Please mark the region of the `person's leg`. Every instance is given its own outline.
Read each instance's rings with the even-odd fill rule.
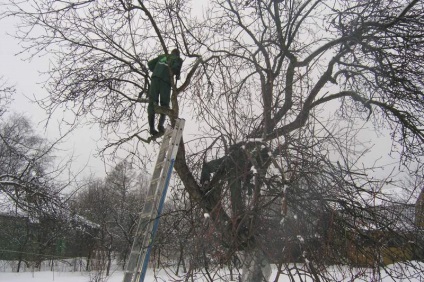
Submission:
[[[164,133],[165,131],[164,124],[166,119],[166,115],[164,114],[160,114],[158,126],[158,130],[160,133]]]
[[[155,118],[154,105],[159,103],[159,99],[160,87],[161,82],[159,78],[155,77],[152,77],[151,82],[149,94],[149,98],[148,109],[147,108],[148,114],[148,120],[150,131],[151,134],[154,135],[158,133],[155,129]]]
[[[165,82],[161,81],[162,82],[160,85],[160,106],[167,108],[169,108],[170,100],[171,89],[171,85]],[[166,115],[165,114],[161,114],[159,120],[158,128],[159,132],[163,133],[165,131],[164,124],[166,117]]]
[[[159,133],[159,132],[155,130],[154,126],[155,122],[155,114],[150,114],[148,115],[149,131],[151,135],[155,135]]]

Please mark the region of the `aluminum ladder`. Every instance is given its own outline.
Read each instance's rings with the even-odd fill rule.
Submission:
[[[158,226],[164,203],[175,160],[179,146],[185,122],[185,119],[177,119],[174,128],[167,128],[164,134],[154,170],[151,180],[145,204],[138,220],[137,228],[134,235],[134,240],[125,272],[123,282],[143,282],[145,277],[152,247]]]

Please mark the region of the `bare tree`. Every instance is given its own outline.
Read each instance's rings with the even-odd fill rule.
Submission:
[[[112,260],[116,257],[122,262],[124,268],[133,240],[133,230],[135,229],[138,215],[143,206],[145,189],[147,181],[142,174],[138,174],[133,170],[128,162],[122,161],[116,165],[104,180],[96,179],[91,179],[87,180],[87,187],[79,191],[73,199],[74,207],[76,213],[85,217],[94,223],[99,225],[98,233],[94,234],[96,242],[95,251],[104,254],[101,258],[105,266],[102,270],[106,270],[105,274],[108,276],[110,271]]]
[[[55,255],[59,255],[55,251],[58,241],[67,235],[72,221],[62,191],[69,186],[69,182],[64,181],[64,173],[69,163],[62,159],[59,164],[55,163],[55,149],[60,141],[50,142],[36,133],[35,128],[27,117],[9,112],[8,105],[13,98],[15,91],[14,87],[9,86],[0,78],[0,171],[0,184],[1,212],[5,219],[5,229],[2,235],[4,241],[7,237],[8,245],[3,248],[6,252],[15,253],[18,261],[17,272],[19,272],[23,261],[36,267],[40,266],[42,261]]]
[[[0,123],[0,155],[1,163],[0,190],[21,209],[28,212],[34,217],[47,214],[60,216],[62,203],[60,192],[66,187],[66,184],[61,184],[57,179],[63,169],[54,165],[52,155],[54,146],[36,134],[27,118],[18,115],[14,115]]]
[[[171,45],[179,47],[186,58],[183,81],[179,87],[173,82],[172,109],[166,112],[173,124],[175,118],[191,116],[199,125],[199,131],[185,136],[178,153],[175,168],[191,200],[209,214],[229,252],[242,252],[244,266],[243,281],[267,281],[270,272],[262,226],[279,204],[282,224],[290,213],[307,211],[314,216],[336,213],[353,214],[387,200],[384,187],[391,184],[390,175],[377,179],[370,174],[379,167],[374,161],[364,162],[363,157],[371,147],[359,137],[366,124],[375,132],[386,128],[390,131],[393,144],[392,151],[400,157],[402,167],[422,174],[423,134],[422,50],[423,26],[423,2],[418,0],[402,1],[315,1],[307,0],[209,1],[208,11],[194,16],[186,0],[164,1],[64,1],[58,2],[45,0],[22,4],[11,0],[5,15],[21,16],[22,20],[21,32],[17,34],[26,49],[35,54],[49,52],[57,56],[47,84],[50,94],[49,100],[39,102],[50,112],[63,105],[74,112],[76,118],[85,117],[101,125],[109,142],[105,149],[114,152],[121,148],[142,162],[151,160],[153,146],[146,144],[145,101],[144,96],[150,83],[145,61],[161,52],[166,54]],[[326,272],[316,267],[316,261],[306,252],[302,258],[314,280],[326,279]]]
[[[16,91],[14,86],[9,85],[2,75],[1,77],[0,75],[0,96],[1,100],[0,109],[0,117],[3,116],[3,115],[7,109],[8,105],[11,100],[11,96]]]
[[[91,257],[91,269],[99,270],[99,275],[104,275],[108,276],[110,271],[110,263],[113,258],[115,249],[114,245],[116,237],[113,232],[112,219],[112,196],[106,188],[103,181],[94,179],[88,183],[87,189],[81,191],[76,195],[75,206],[77,213],[85,217],[89,220],[97,224],[99,231],[95,239],[96,245],[93,250],[94,253]]]
[[[116,165],[112,171],[108,175],[105,180],[106,189],[109,191],[111,199],[111,223],[113,227],[113,232],[116,238],[114,244],[124,270],[126,263],[133,242],[134,236],[133,232],[136,227],[138,216],[144,204],[144,197],[147,190],[148,181],[145,175],[137,173],[128,162],[124,160]]]
[[[59,240],[65,236],[69,230],[71,218],[62,192],[64,188],[68,187],[68,183],[57,180],[65,168],[54,164],[53,149],[55,143],[51,144],[45,139],[36,134],[29,120],[23,116],[13,114],[8,117],[1,117],[0,124],[0,191],[2,215],[6,218],[5,229],[2,237],[13,235],[4,250],[8,252],[16,252],[18,261],[17,271],[19,271],[23,261],[37,268],[41,266],[41,262],[55,255],[55,247]]]
[[[57,179],[66,170],[68,162],[64,161],[58,164],[54,164],[55,158],[55,149],[60,142],[60,139],[55,142],[51,142],[37,134],[34,127],[29,118],[23,115],[9,112],[9,104],[12,100],[16,90],[13,86],[8,85],[4,79],[0,76],[0,158],[1,162],[0,171],[0,191],[2,192],[20,208],[26,211],[34,213],[33,215],[49,213],[53,213],[63,206],[60,193],[70,184]]]

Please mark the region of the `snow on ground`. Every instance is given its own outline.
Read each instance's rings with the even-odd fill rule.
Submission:
[[[338,267],[330,267],[326,270],[334,279],[334,281],[369,281],[395,282],[399,281],[420,282],[424,282],[424,274],[413,267],[419,265],[418,269],[423,267],[424,263],[411,262],[407,265],[403,264],[392,265],[378,275],[374,273],[369,269],[350,269]],[[99,280],[96,272],[86,273],[88,272],[54,271],[29,271],[20,273],[12,272],[0,272],[0,282],[48,282],[52,281],[57,282],[97,282],[101,281],[108,282],[121,282],[123,278],[123,272],[116,267],[112,272],[111,275],[104,280]],[[154,271],[150,268],[144,281],[149,282],[158,281],[162,282],[169,281],[185,281],[184,277],[169,277],[170,272],[166,270]],[[216,274],[211,273],[212,277],[215,281],[230,281],[228,272],[223,271],[221,278]],[[198,282],[211,281],[201,278],[202,273],[198,273],[194,281]],[[283,276],[277,281],[282,282],[287,282],[291,281],[287,276]],[[274,281],[276,276],[276,269],[274,265],[272,275],[270,281]],[[397,274],[397,278],[392,279],[387,273]],[[303,281],[311,281],[313,280],[302,277]],[[357,278],[352,280],[352,275],[358,274]],[[400,275],[400,270],[408,275]],[[301,281],[299,278],[294,281]],[[5,270],[0,268],[0,271]]]

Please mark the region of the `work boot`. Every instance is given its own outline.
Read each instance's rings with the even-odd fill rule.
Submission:
[[[161,113],[159,120],[158,128],[159,132],[160,133],[164,133],[165,131],[164,124],[166,117],[166,115],[162,114]]]
[[[155,115],[148,115],[148,121],[150,130],[150,134],[153,135],[157,135],[159,132],[155,130],[154,126],[155,120]]]

